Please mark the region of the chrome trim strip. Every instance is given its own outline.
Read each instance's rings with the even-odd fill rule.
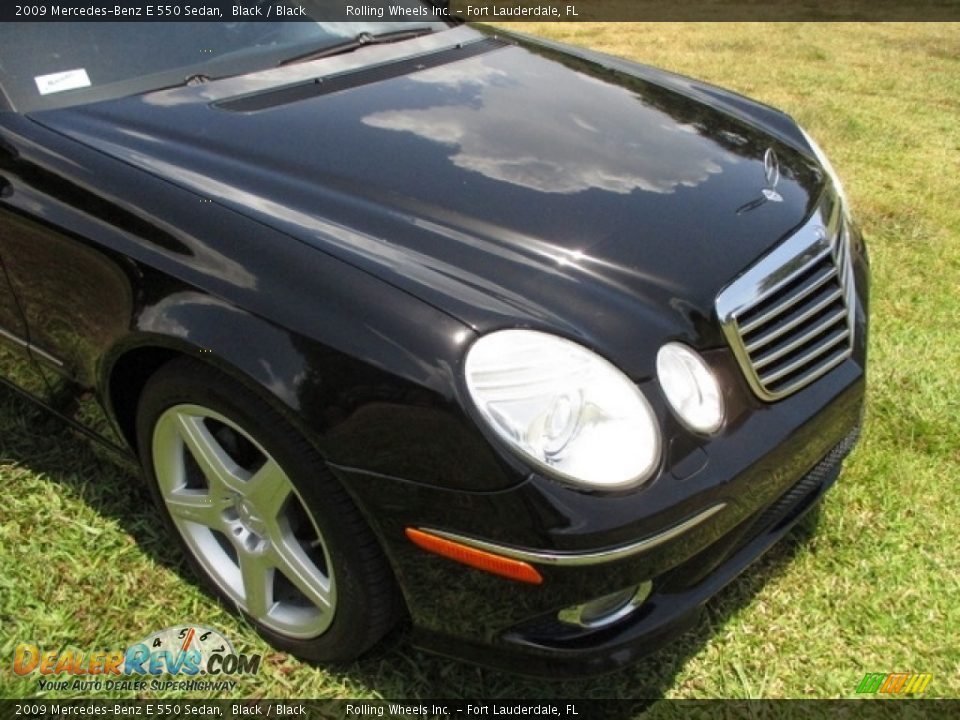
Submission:
[[[568,607],[558,612],[557,619],[564,623],[590,629],[596,629],[609,626],[625,618],[642,605],[650,594],[653,586],[652,581],[647,580],[638,585],[632,597],[621,607],[607,615],[592,621],[585,621],[582,616],[590,602]]]
[[[18,335],[0,326],[0,337],[5,338],[5,339],[22,348],[28,349],[30,346],[27,340],[24,339]]]
[[[34,353],[43,360],[59,368],[64,367],[64,362],[31,343],[19,335],[12,332],[3,327],[0,327],[0,339],[4,339],[12,343],[18,347],[26,350],[30,353]]]
[[[853,264],[851,241],[849,234],[849,228],[845,218],[841,218],[841,231],[838,235],[838,266],[842,283],[845,291],[845,298],[848,310],[848,325],[852,339],[855,335],[856,287]]]
[[[428,527],[419,527],[422,531],[481,550],[518,560],[554,566],[583,566],[611,562],[644,552],[675,538],[710,518],[726,507],[726,503],[718,503],[663,532],[630,544],[599,551],[580,553],[572,553],[531,550],[507,546]]]
[[[28,347],[31,352],[36,354],[41,359],[59,368],[64,368],[64,362],[42,349],[38,347],[34,344],[30,343]]]

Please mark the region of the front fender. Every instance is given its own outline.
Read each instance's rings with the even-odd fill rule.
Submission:
[[[391,333],[372,327],[377,308],[367,307],[368,322],[357,324],[334,313],[325,328],[332,331],[323,341],[299,334],[210,295],[182,287],[139,309],[133,332],[106,355],[101,370],[101,387],[112,387],[132,364],[151,364],[152,358],[188,355],[213,366],[255,390],[315,445],[329,464],[426,484],[465,490],[493,490],[516,484],[520,479],[494,452],[462,411],[452,391],[439,390],[435,373],[449,371],[456,356],[455,347],[448,347],[449,358],[438,357],[442,340],[450,346],[453,321],[439,314],[430,322],[407,328],[394,326]],[[337,341],[337,327],[351,332],[353,351],[345,351]],[[132,402],[126,394],[139,392],[135,382],[131,388],[118,388],[120,404]],[[110,413],[123,426],[122,409],[111,401]],[[397,300],[379,307],[397,309]],[[428,311],[408,314],[408,322]],[[433,353],[414,345],[434,345]],[[461,329],[457,337],[469,336]]]

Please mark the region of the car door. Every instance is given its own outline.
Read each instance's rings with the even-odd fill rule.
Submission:
[[[0,291],[0,342],[4,345],[0,371],[8,380],[60,414],[121,448],[123,443],[104,412],[102,398],[97,397],[94,372],[100,352],[127,329],[132,307],[132,284],[115,259],[72,231],[71,217],[81,207],[97,201],[92,197],[86,202],[45,163],[43,150],[24,141],[21,134],[6,129],[24,121],[14,113],[0,111],[0,258],[4,267]]]
[[[0,379],[37,398],[43,398],[47,393],[47,386],[43,375],[30,351],[29,335],[23,312],[11,287],[6,265],[0,252]],[[3,174],[2,166],[16,154],[13,147],[0,136],[0,247],[7,235],[14,231],[15,220],[6,207],[6,201],[14,194],[13,182]]]
[[[0,380],[5,382],[37,398],[42,398],[48,390],[42,372],[37,366],[30,352],[28,334],[20,309],[8,281],[5,267],[0,257]],[[0,234],[6,230],[0,213]]]

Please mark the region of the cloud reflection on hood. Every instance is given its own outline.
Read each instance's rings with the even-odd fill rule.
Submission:
[[[458,167],[479,173],[486,177],[544,193],[569,194],[598,189],[625,195],[637,190],[655,193],[673,193],[678,186],[692,187],[723,171],[723,164],[736,161],[689,125],[679,125],[668,114],[647,104],[630,91],[587,76],[577,76],[575,92],[554,93],[555,82],[571,83],[570,74],[552,77],[559,70],[545,62],[527,77],[512,78],[499,69],[477,61],[473,63],[456,63],[413,74],[408,79],[470,95],[470,101],[424,108],[381,111],[362,118],[369,127],[408,133],[455,149],[449,159]],[[549,127],[523,121],[522,109],[526,104],[538,108],[537,116],[553,118]],[[613,120],[623,117],[624,108],[637,117],[637,122],[627,127]]]

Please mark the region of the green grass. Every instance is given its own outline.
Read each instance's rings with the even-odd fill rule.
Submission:
[[[35,694],[35,679],[15,679],[10,669],[14,643],[31,638],[46,645],[116,646],[172,624],[193,621],[218,627],[244,651],[266,654],[265,669],[257,678],[241,682],[237,694],[265,697],[669,697],[850,697],[864,672],[910,671],[934,673],[927,697],[960,697],[960,540],[956,528],[960,507],[960,147],[960,27],[940,25],[541,25],[513,27],[645,61],[729,87],[789,111],[820,140],[840,172],[869,241],[873,274],[870,380],[866,434],[819,511],[712,602],[699,625],[673,645],[619,674],[571,683],[529,681],[428,656],[401,644],[356,665],[334,669],[314,668],[273,650],[194,585],[158,524],[138,481],[14,395],[0,394],[0,696],[25,697]]]

